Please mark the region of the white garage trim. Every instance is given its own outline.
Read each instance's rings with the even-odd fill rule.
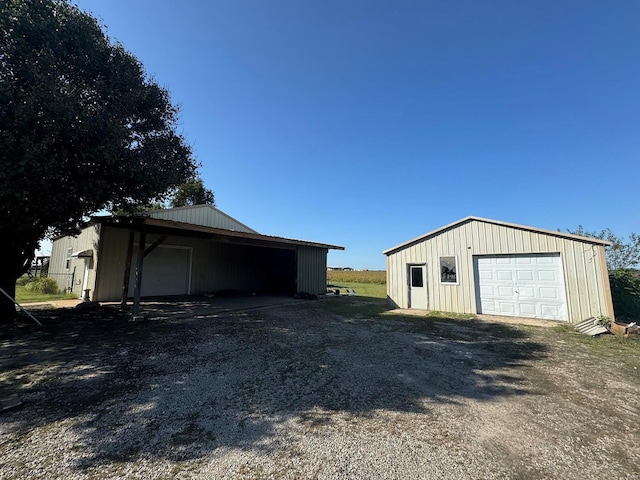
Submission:
[[[477,312],[487,314],[569,321],[562,260],[559,253],[544,253],[542,254],[493,255],[482,255],[474,256],[474,272],[476,292]]]

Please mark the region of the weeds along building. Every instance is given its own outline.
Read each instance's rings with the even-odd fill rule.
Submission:
[[[208,204],[148,212],[148,216],[126,217],[94,217],[89,226],[82,230],[78,236],[65,236],[54,239],[48,275],[62,288],[94,301],[118,301],[124,295],[133,296],[135,274],[139,255],[143,258],[141,293],[142,297],[199,294],[218,292],[258,293],[288,295],[304,292],[315,294],[326,293],[327,253],[329,249],[344,250],[341,246],[263,235]]]
[[[395,307],[475,314],[485,314],[558,320],[573,323],[592,317],[605,316],[614,318],[613,308],[604,248],[611,243],[603,240],[470,216],[382,252],[387,256],[387,297]]]

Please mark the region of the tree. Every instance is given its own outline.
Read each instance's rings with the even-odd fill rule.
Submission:
[[[198,177],[189,180],[178,187],[171,201],[171,207],[181,207],[185,206],[206,204],[215,206],[214,196],[213,192],[205,187],[202,179]]]
[[[640,270],[635,269],[640,265],[640,235],[631,232],[628,242],[616,235],[608,228],[599,232],[588,232],[580,225],[575,231],[567,230],[569,233],[606,240],[613,243],[605,249],[612,299],[616,317],[623,318],[638,319],[640,315]]]
[[[585,231],[581,224],[575,231],[567,230],[567,232],[577,235],[591,237],[609,241],[613,244],[606,248],[606,257],[609,271],[620,269],[634,268],[640,266],[640,235],[633,233],[630,234],[629,241],[625,241],[624,238],[618,237],[608,228],[599,232],[593,232]]]
[[[110,41],[95,18],[64,0],[1,0],[0,5],[0,253],[0,287],[13,296],[16,280],[28,267],[41,238],[78,232],[91,214],[104,209],[126,211],[151,202],[155,199],[164,200],[169,192],[195,175],[197,168],[190,147],[176,130],[178,110],[171,103],[168,92],[147,76],[140,62],[119,44]],[[14,306],[2,297],[0,301],[0,320],[6,320],[15,314]]]
[[[626,318],[632,320],[640,320],[640,271],[635,269],[623,268],[610,271],[609,276],[613,304],[615,312],[617,318]]]

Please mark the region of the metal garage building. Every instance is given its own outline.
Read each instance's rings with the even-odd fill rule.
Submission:
[[[207,205],[153,211],[143,217],[97,217],[76,237],[67,236],[58,238],[53,242],[49,276],[55,279],[60,287],[95,301],[116,301],[134,294],[136,268],[141,251],[144,265],[140,292],[142,296],[188,295],[218,292],[256,293],[290,295],[301,292],[320,294],[326,292],[326,258],[329,249],[345,249],[340,246],[262,235],[217,209]]]
[[[614,318],[604,247],[611,244],[607,241],[470,216],[385,251],[387,258],[387,297],[397,307],[464,313],[476,313],[558,320],[576,323],[587,318],[602,315]]]

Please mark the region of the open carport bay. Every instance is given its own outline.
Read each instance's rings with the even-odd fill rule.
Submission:
[[[318,301],[302,301],[263,309],[223,311],[211,308],[207,301],[143,305],[148,321],[131,324],[107,306],[95,311],[39,311],[47,327],[40,331],[26,325],[2,331],[2,394],[18,393],[24,406],[0,415],[0,478],[398,478],[476,479],[485,478],[631,479],[640,477],[638,388],[640,363],[638,343],[578,337],[569,330],[492,323],[484,321],[388,314],[384,302],[355,297],[340,297]]]

